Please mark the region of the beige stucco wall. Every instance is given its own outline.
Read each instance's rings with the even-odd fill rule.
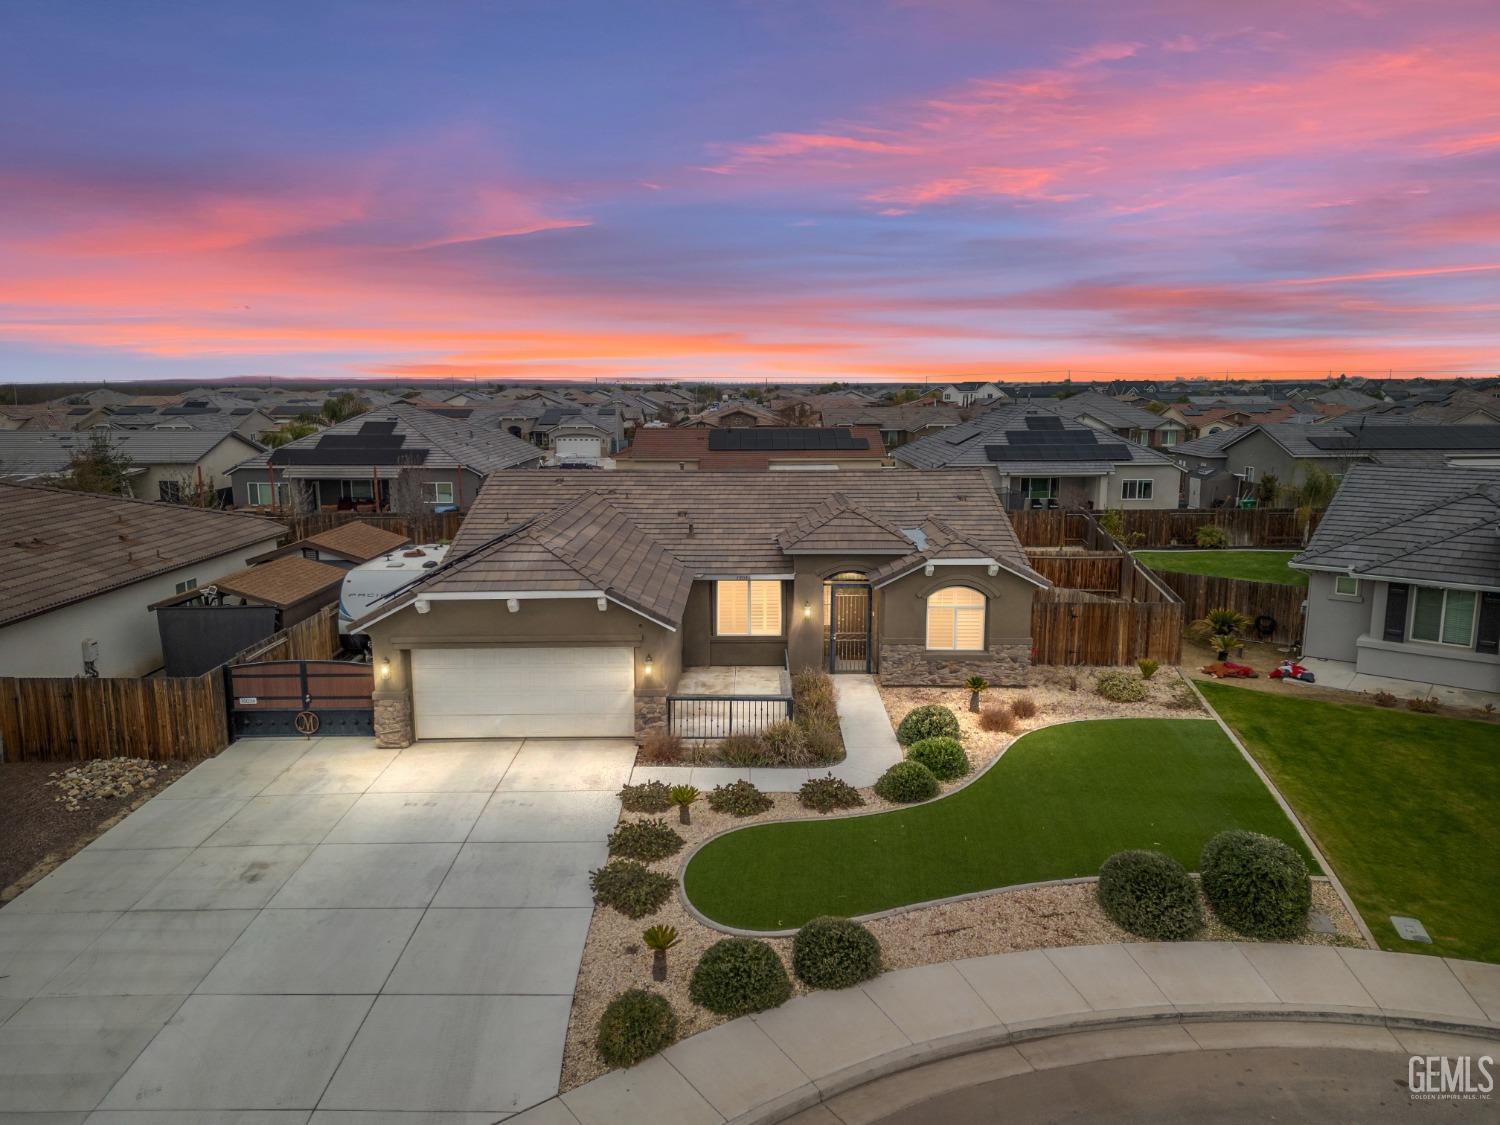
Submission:
[[[198,468],[202,471],[203,488],[211,490],[230,487],[229,470],[257,454],[258,449],[232,435],[212,449],[194,465],[148,465],[140,475],[131,479],[132,493],[136,498],[155,501],[160,499],[159,484],[164,481],[181,482],[185,491],[193,489],[198,482]]]
[[[919,570],[883,588],[879,595],[883,612],[882,643],[926,644],[926,598],[938,589],[955,584],[971,586],[987,596],[986,645],[1029,644],[1032,601],[1034,586],[1004,571],[991,578],[983,566],[937,567],[931,578]]]
[[[1103,479],[1103,499],[1096,499],[1096,507],[1131,509],[1177,509],[1179,502],[1182,472],[1175,464],[1144,464],[1118,468]],[[1122,495],[1122,482],[1128,479],[1134,480],[1149,479],[1153,481],[1152,498],[1148,500],[1124,499]]]

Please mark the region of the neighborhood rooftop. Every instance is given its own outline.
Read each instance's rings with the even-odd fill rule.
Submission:
[[[1092,427],[1036,404],[1010,404],[994,407],[973,420],[906,444],[893,452],[895,459],[917,468],[927,469],[945,466],[978,466],[1003,464],[1003,471],[1014,474],[1082,475],[1107,473],[1114,464],[1173,464],[1168,457],[1142,445],[1100,433]]]
[[[90,449],[97,435],[107,441],[111,448],[137,465],[193,465],[221,443],[227,441],[244,442],[245,453],[260,447],[226,431],[160,430],[127,431],[93,430],[89,431],[0,431],[0,477],[22,478],[66,473],[75,458]]]

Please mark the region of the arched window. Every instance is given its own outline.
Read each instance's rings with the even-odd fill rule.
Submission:
[[[927,617],[926,646],[929,650],[952,651],[977,651],[985,649],[985,596],[975,589],[965,586],[949,586],[936,591],[928,598]]]

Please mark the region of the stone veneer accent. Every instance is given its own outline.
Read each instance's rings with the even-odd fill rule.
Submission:
[[[665,693],[649,694],[637,693],[635,699],[635,731],[637,736],[642,736],[652,728],[665,726],[667,719],[667,708]]]
[[[881,643],[879,682],[889,686],[962,686],[969,677],[982,676],[994,686],[1025,686],[1030,662],[1030,644],[994,645],[986,652],[961,655],[932,654],[921,645]]]
[[[373,699],[373,721],[376,745],[381,748],[406,748],[414,742],[414,729],[411,699],[407,693],[376,695]]]

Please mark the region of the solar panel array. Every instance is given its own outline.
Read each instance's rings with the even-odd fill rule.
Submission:
[[[1006,431],[1008,444],[986,444],[985,457],[992,462],[1130,461],[1131,455],[1128,446],[1120,442],[1099,442],[1097,433],[1090,429],[1065,429],[1060,418],[1027,417],[1028,429]]]
[[[1033,431],[1062,431],[1064,427],[1062,418],[1054,415],[1029,415],[1025,417],[1026,429]]]
[[[848,427],[819,428],[772,427],[738,427],[710,430],[708,448],[715,451],[746,451],[757,452],[865,450],[870,448],[868,439],[854,435]]]
[[[1365,427],[1350,425],[1340,430],[1308,435],[1308,442],[1316,448],[1327,451],[1371,449],[1402,450],[1500,450],[1500,425],[1472,424],[1451,426],[1433,425],[1373,425]]]
[[[425,448],[414,448],[406,445],[406,435],[393,433],[396,423],[392,421],[372,421],[364,423],[356,433],[324,433],[312,446],[284,446],[272,452],[269,460],[272,465],[373,466],[419,465],[424,463],[430,451]]]

